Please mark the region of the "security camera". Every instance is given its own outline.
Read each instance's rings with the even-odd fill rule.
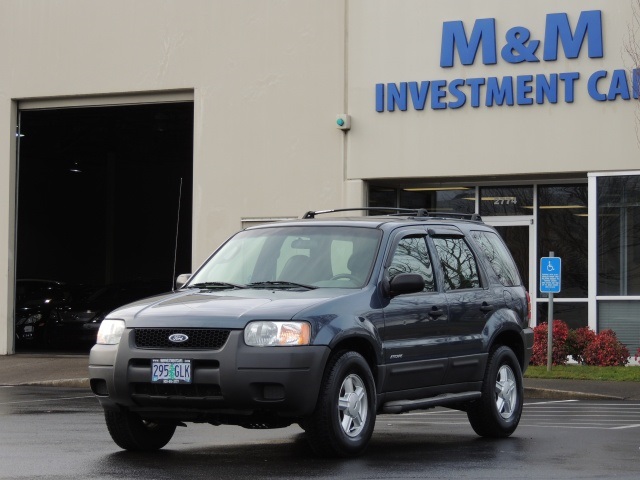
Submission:
[[[351,116],[347,114],[338,114],[336,120],[336,127],[341,130],[346,131],[348,131],[351,127]]]

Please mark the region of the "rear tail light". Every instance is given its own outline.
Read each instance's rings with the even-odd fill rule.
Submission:
[[[532,313],[531,310],[531,300],[530,295],[528,291],[526,291],[527,312],[527,322],[529,326],[530,328],[531,326]]]

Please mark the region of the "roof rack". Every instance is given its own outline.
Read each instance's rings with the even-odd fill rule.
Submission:
[[[434,218],[441,218],[464,219],[478,222],[482,222],[481,216],[475,213],[471,214],[463,213],[429,213],[427,209],[423,208],[413,209],[389,207],[360,207],[356,208],[352,208],[332,209],[306,212],[301,219],[313,219],[318,215],[338,212],[359,211],[389,211],[391,216],[405,216],[413,218],[419,218],[423,219]]]
[[[472,214],[464,213],[446,212],[448,213],[431,213],[428,218],[457,219],[461,219],[473,221],[478,222],[483,222],[482,218],[479,214],[473,213]]]

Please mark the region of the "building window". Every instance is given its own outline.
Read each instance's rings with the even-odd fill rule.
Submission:
[[[397,208],[398,203],[397,198],[397,190],[394,188],[370,186],[368,194],[368,206],[371,208],[381,208],[386,207]],[[388,214],[388,211],[380,210],[373,210],[368,214],[375,215]]]
[[[554,319],[558,319],[564,321],[570,329],[575,329],[588,326],[588,306],[587,302],[555,302],[553,307]],[[546,303],[537,303],[537,324],[548,322],[549,304],[545,302]]]
[[[500,187],[480,187],[480,214],[483,216],[500,216],[529,215],[533,214],[533,186],[520,186],[514,187],[510,186]]]
[[[640,302],[636,301],[598,301],[599,330],[611,329],[615,331],[619,340],[626,345],[632,355],[640,346],[640,322],[639,318],[640,310]]]
[[[547,256],[549,252],[554,252],[555,257],[562,257],[562,291],[554,296],[562,298],[588,298],[588,186],[584,184],[571,184],[569,185],[550,185],[538,187],[538,253],[539,257]]]
[[[640,176],[608,176],[597,178],[598,248],[598,296],[621,296],[640,295]]]
[[[394,207],[414,209],[425,208],[431,213],[464,213],[471,214],[475,212],[475,187],[462,186],[442,187],[412,187],[398,188],[370,185],[369,190],[369,206],[373,208],[378,207]],[[371,212],[372,215],[379,212]]]

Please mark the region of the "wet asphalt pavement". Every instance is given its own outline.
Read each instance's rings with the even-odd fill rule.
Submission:
[[[476,436],[463,413],[441,408],[407,414],[379,416],[370,448],[359,458],[347,460],[315,458],[309,451],[302,430],[296,426],[275,430],[247,430],[237,427],[196,425],[180,428],[165,449],[151,454],[122,452],[112,441],[107,431],[99,404],[86,389],[15,386],[0,388],[0,479],[195,479],[293,478],[406,479],[410,478],[531,479],[640,478],[640,402],[632,401],[527,399],[519,428],[511,438],[499,440],[487,440]]]

